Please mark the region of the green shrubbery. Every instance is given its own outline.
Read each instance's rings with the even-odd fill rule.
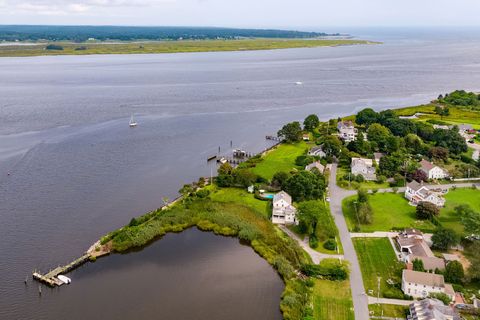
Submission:
[[[304,274],[308,276],[331,280],[339,280],[339,281],[348,279],[349,271],[348,266],[345,262],[334,259],[326,259],[321,261],[319,265],[310,264],[306,264],[302,266],[301,270]]]

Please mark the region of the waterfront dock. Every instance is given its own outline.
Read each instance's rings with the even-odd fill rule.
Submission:
[[[58,279],[58,275],[66,273],[78,267],[88,261],[89,261],[91,254],[86,252],[84,255],[64,266],[60,266],[52,270],[45,274],[41,274],[39,271],[34,271],[32,275],[34,279],[38,281],[48,285],[52,287],[59,286],[65,283]]]

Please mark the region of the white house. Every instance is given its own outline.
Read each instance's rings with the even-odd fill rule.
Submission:
[[[312,148],[308,151],[308,155],[313,156],[317,156],[321,158],[323,158],[327,156],[325,152],[323,151],[322,146],[317,146]]]
[[[443,275],[438,275],[438,274],[422,272],[404,269],[402,276],[402,291],[406,294],[411,296],[415,298],[424,298],[428,297],[431,293],[443,293],[449,296],[453,302],[455,295],[452,285],[445,283]]]
[[[351,167],[351,173],[355,175],[361,175],[363,176],[365,180],[376,180],[375,168],[373,165],[373,160],[371,159],[359,158],[352,158]]]
[[[445,204],[445,199],[438,194],[429,190],[426,186],[422,185],[414,180],[412,182],[408,183],[405,192],[405,198],[409,200],[412,205],[417,205],[421,202],[429,202],[434,204],[439,207],[443,207]]]
[[[428,179],[443,179],[447,177],[448,177],[448,173],[443,169],[435,165],[428,161],[423,159],[420,163],[420,170],[424,172],[427,175]]]
[[[273,200],[272,223],[277,224],[298,224],[296,217],[296,208],[292,204],[292,200],[291,196],[287,193],[282,191],[274,195]]]
[[[306,166],[305,169],[307,171],[311,171],[315,168],[321,173],[323,173],[325,169],[325,167],[318,161],[316,161]]]
[[[339,138],[345,141],[346,142],[354,141],[356,138],[357,134],[357,130],[354,126],[352,121],[339,121],[337,125],[337,129],[339,133]]]
[[[422,299],[424,300],[412,302],[409,307],[409,312],[410,314],[407,318],[410,320],[462,320],[461,316],[452,308],[448,306],[445,306],[443,302],[437,299]]]

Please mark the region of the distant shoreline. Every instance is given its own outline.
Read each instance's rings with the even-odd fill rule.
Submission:
[[[276,39],[257,38],[253,39],[229,40],[192,40],[170,41],[146,41],[142,42],[138,41],[128,42],[91,42],[75,43],[71,42],[19,43],[0,43],[0,57],[22,57],[45,56],[72,55],[122,54],[149,54],[172,53],[207,52],[240,51],[270,50],[277,49],[327,47],[350,45],[373,44],[378,44],[378,42],[363,40],[341,39]]]

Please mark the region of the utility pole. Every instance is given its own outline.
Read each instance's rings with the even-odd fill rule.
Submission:
[[[379,307],[381,307],[381,313],[382,318],[383,316],[383,308],[381,306],[380,301],[379,294],[380,296],[380,289],[381,277],[378,276],[377,279],[378,284],[377,291],[377,302]]]

